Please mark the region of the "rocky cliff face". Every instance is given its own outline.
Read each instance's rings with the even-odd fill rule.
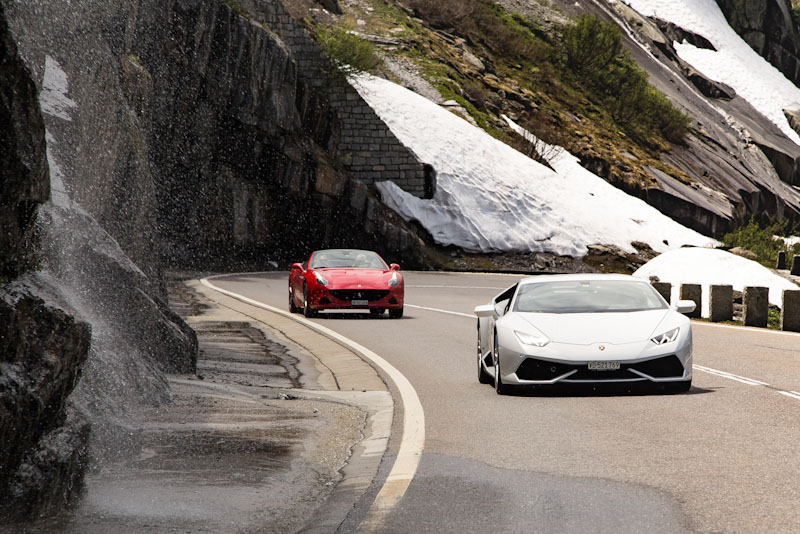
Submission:
[[[49,196],[44,124],[37,103],[37,89],[8,28],[4,6],[0,4],[0,68],[4,82],[0,86],[0,167],[0,283],[0,382],[0,516],[17,515],[29,516],[48,511],[56,503],[69,502],[80,487],[88,450],[88,423],[67,401],[81,372],[89,351],[90,329],[88,324],[77,321],[61,307],[47,304],[23,283],[8,284],[9,279],[20,279],[35,263],[36,242],[33,237],[38,208]]]
[[[3,74],[4,82],[0,86],[0,143],[0,202],[0,251],[0,278],[13,278],[30,268],[33,263],[34,243],[32,233],[37,207],[49,197],[49,184],[44,139],[44,125],[35,103],[37,99],[37,90],[24,63],[19,55],[15,41],[8,28],[4,7],[0,3],[0,70]]]
[[[733,29],[758,53],[784,74],[791,81],[800,86],[800,34],[791,14],[792,6],[790,0],[717,0],[718,5]]]
[[[148,106],[153,110],[149,159],[157,182],[159,234],[165,256],[172,264],[223,268],[240,267],[263,268],[267,260],[286,262],[299,260],[314,248],[326,246],[368,245],[407,265],[421,265],[421,242],[368,195],[359,181],[352,180],[337,152],[342,128],[341,117],[332,111],[328,93],[330,79],[301,77],[295,52],[279,34],[268,29],[267,18],[282,9],[279,2],[263,2],[251,7],[252,14],[216,1],[188,3],[142,1],[131,24],[132,43],[122,54],[134,58],[152,84]],[[292,21],[283,23],[296,33],[301,27]],[[314,45],[307,37],[305,47]]]
[[[633,58],[648,74],[650,82],[675,103],[682,111],[695,119],[693,131],[688,135],[685,144],[674,146],[660,158],[685,173],[692,181],[687,184],[675,179],[654,168],[647,169],[659,186],[642,191],[642,196],[651,204],[683,224],[707,234],[719,235],[753,217],[763,221],[797,219],[800,213],[800,195],[795,188],[800,182],[800,156],[794,143],[729,88],[706,78],[679,59],[672,45],[674,40],[690,42],[700,47],[712,46],[705,39],[658,19],[643,17],[621,2],[612,4],[610,9],[596,1],[588,9],[615,22],[626,30],[624,41]],[[721,118],[719,110],[724,111],[729,120]],[[762,26],[762,32],[769,32],[769,26]]]
[[[336,156],[341,126],[326,97],[326,84],[300,79],[294,53],[279,36],[241,10],[219,0],[63,0],[8,1],[0,5],[0,121],[11,126],[0,131],[1,222],[0,251],[1,383],[0,422],[0,515],[32,517],[53,512],[76,496],[86,464],[137,450],[136,433],[125,424],[127,405],[169,401],[164,372],[193,372],[196,349],[195,334],[167,309],[161,265],[210,269],[266,268],[268,260],[297,261],[318,245],[373,247],[409,266],[422,266],[422,242],[361,183],[352,179]]]
[[[0,114],[4,126],[0,135],[3,235],[0,246],[3,269],[0,291],[0,508],[1,518],[31,518],[55,512],[78,496],[84,471],[93,459],[120,452],[130,441],[123,417],[128,403],[163,402],[169,397],[162,371],[192,371],[196,342],[193,333],[167,309],[161,298],[158,268],[145,232],[136,233],[149,213],[137,214],[142,174],[130,173],[130,156],[136,143],[128,120],[113,121],[128,114],[102,98],[81,110],[75,98],[94,88],[94,96],[115,94],[97,80],[69,88],[69,76],[53,56],[59,53],[71,75],[75,65],[101,78],[102,62],[89,62],[103,55],[97,46],[69,47],[70,35],[60,23],[74,23],[76,13],[47,2],[19,4],[8,2],[0,6],[0,56],[3,75],[0,84]],[[108,209],[112,199],[137,215],[117,221]],[[73,199],[77,198],[96,211],[94,216]],[[129,248],[130,257],[121,250],[120,242]],[[141,269],[129,258],[140,258]],[[109,231],[97,222],[106,219]],[[119,242],[108,231],[118,232]]]

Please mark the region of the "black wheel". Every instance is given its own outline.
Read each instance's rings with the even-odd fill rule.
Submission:
[[[667,383],[667,391],[679,393],[680,392],[685,392],[689,391],[691,387],[692,381],[690,378],[689,380]]]
[[[478,379],[479,383],[484,384],[492,384],[492,378],[489,374],[484,368],[482,364],[482,360],[483,358],[481,345],[480,330],[480,322],[478,322],[477,345],[477,367]]]
[[[400,309],[389,309],[389,317],[393,319],[403,318],[403,308],[398,308]]]
[[[369,311],[371,316],[376,317],[383,316],[385,309],[371,308]]]
[[[310,308],[308,300],[307,289],[304,285],[303,292],[303,315],[308,318],[312,318],[317,316],[318,312]]]
[[[300,311],[298,307],[294,304],[293,292],[290,285],[289,290],[289,309],[290,313],[297,313]]]
[[[500,360],[497,340],[497,336],[495,332],[493,347],[494,375],[494,382],[496,393],[499,395],[504,395],[509,393],[510,386],[503,384],[500,374]]]

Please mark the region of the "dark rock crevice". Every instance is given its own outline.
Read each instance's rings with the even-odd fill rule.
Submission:
[[[792,17],[792,6],[790,0],[717,0],[718,5],[732,28],[760,55],[768,61],[796,85],[800,86],[800,33]]]
[[[0,3],[0,70],[4,81],[0,85],[0,166],[0,249],[0,280],[14,278],[35,265],[35,242],[32,234],[38,205],[49,198],[48,168],[45,154],[44,125],[36,103],[38,91],[33,81],[29,70],[19,55],[16,43],[8,27],[4,6]]]

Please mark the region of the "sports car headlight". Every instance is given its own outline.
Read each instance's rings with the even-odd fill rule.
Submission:
[[[391,287],[398,285],[399,281],[399,280],[398,276],[396,272],[394,272],[388,281],[388,286]]]
[[[327,287],[329,284],[328,280],[322,276],[322,275],[315,271],[314,274],[316,280],[318,284],[322,285]]]
[[[543,347],[547,345],[550,341],[549,339],[543,336],[537,336],[517,331],[513,331],[521,343],[538,347]]]
[[[672,342],[676,340],[681,329],[678,327],[661,334],[653,337],[651,341],[657,345],[661,345],[666,344]]]

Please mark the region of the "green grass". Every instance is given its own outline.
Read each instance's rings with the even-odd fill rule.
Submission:
[[[780,324],[781,312],[778,310],[771,307],[768,311],[768,321],[767,328],[774,329],[780,329]]]
[[[238,15],[244,18],[248,19],[252,18],[250,14],[242,6],[239,2],[231,0],[226,0],[226,4]]]

